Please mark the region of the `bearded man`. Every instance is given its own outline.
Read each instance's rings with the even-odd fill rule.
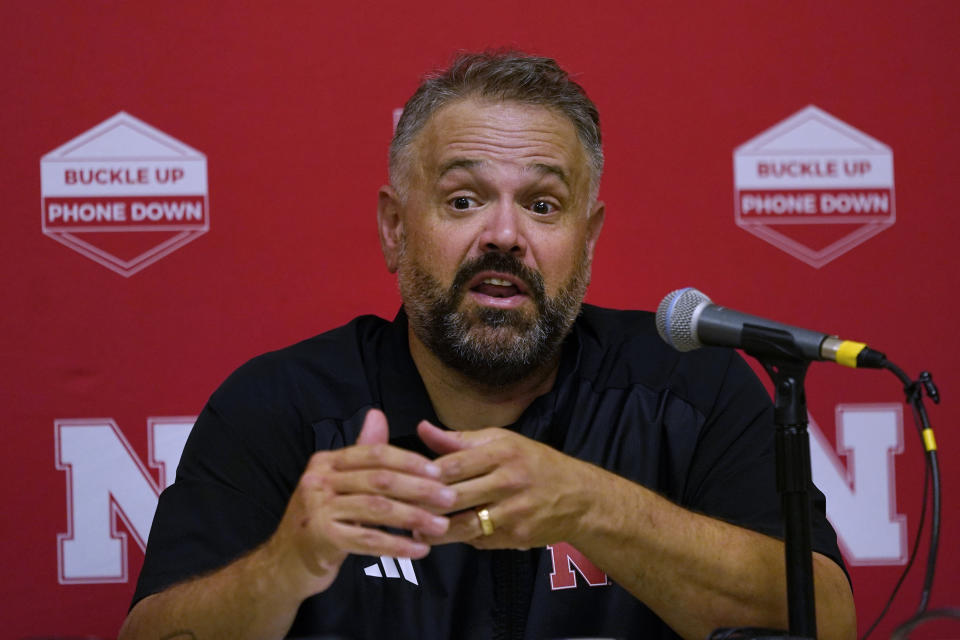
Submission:
[[[132,608],[120,637],[273,638],[322,634],[348,638],[703,638],[716,627],[787,627],[781,514],[775,488],[772,411],[763,387],[733,350],[672,351],[657,338],[650,313],[613,311],[582,304],[605,211],[597,196],[603,167],[598,110],[553,60],[514,53],[462,54],[449,69],[428,78],[405,106],[390,151],[390,184],[379,191],[378,226],[387,268],[397,273],[404,306],[392,323],[370,316],[244,365],[213,394],[192,431],[173,485],[162,494]],[[815,494],[813,543],[819,638],[852,638],[856,634],[852,595],[819,492]]]

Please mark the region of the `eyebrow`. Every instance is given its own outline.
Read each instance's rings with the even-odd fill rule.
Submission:
[[[536,163],[528,167],[542,174],[551,174],[556,176],[568,187],[570,187],[569,179],[565,171],[560,166],[542,163]]]
[[[456,158],[442,165],[437,180],[441,179],[449,172],[458,169],[470,170],[474,168],[483,165],[484,161],[476,159]],[[568,187],[570,187],[569,179],[565,171],[560,166],[543,163],[534,163],[524,168],[526,170],[533,170],[541,174],[555,175]]]
[[[444,177],[447,173],[456,169],[464,169],[469,170],[482,164],[482,160],[459,158],[450,161],[441,166],[438,176],[438,180]]]

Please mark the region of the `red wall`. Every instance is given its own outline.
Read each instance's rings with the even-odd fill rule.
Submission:
[[[944,404],[930,408],[940,447],[944,490],[943,539],[932,607],[960,602],[956,452],[960,376],[955,368],[958,273],[958,35],[960,4],[951,1],[899,3],[593,3],[490,0],[471,10],[442,3],[134,3],[8,2],[0,6],[0,57],[5,61],[0,103],[3,262],[0,389],[3,428],[0,612],[2,639],[57,635],[114,637],[132,595],[132,582],[63,584],[57,538],[70,528],[70,472],[57,466],[56,420],[113,418],[139,460],[148,461],[147,419],[196,414],[217,384],[245,358],[333,327],[362,312],[391,316],[399,304],[394,281],[383,266],[374,225],[376,189],[384,180],[393,109],[402,106],[423,72],[444,63],[454,50],[509,45],[555,57],[582,82],[601,109],[608,166],[601,191],[608,210],[588,301],[614,307],[653,308],[670,289],[693,284],[727,306],[869,342],[913,374],[929,368],[944,391]],[[40,158],[122,110],[206,155],[209,231],[127,277],[42,233]],[[817,268],[736,225],[732,151],[811,103],[892,150],[896,206],[882,231]],[[836,406],[901,403],[902,393],[892,376],[820,364],[809,375],[810,413],[832,444]],[[923,467],[918,437],[905,407],[902,452],[893,456],[894,475],[893,511],[904,516],[911,545],[918,525]],[[851,566],[861,631],[879,611],[902,569],[900,564]],[[164,235],[121,231],[87,236],[106,255],[134,255],[165,239]],[[804,223],[781,229],[815,250],[862,226],[846,217],[842,224]],[[878,636],[884,637],[916,607],[922,566],[909,577]],[[915,637],[960,637],[960,627],[940,623]],[[142,563],[142,551],[131,537],[127,545],[131,581]],[[115,519],[119,534],[131,527]]]

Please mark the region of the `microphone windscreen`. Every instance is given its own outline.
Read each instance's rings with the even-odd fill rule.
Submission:
[[[693,316],[696,309],[705,303],[709,304],[711,300],[703,293],[692,287],[688,287],[670,292],[659,304],[656,314],[656,328],[661,338],[668,344],[679,351],[684,352],[703,347],[702,343],[698,340],[693,323]]]

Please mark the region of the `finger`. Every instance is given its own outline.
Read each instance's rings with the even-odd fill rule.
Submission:
[[[486,538],[485,542],[494,544],[497,540],[490,540],[498,535],[496,531],[490,536],[484,536],[477,512],[473,509],[469,509],[449,517],[449,526],[444,534],[433,536],[421,534],[418,538],[430,546],[459,542],[472,542],[479,538]]]
[[[493,444],[487,446],[466,449],[445,455],[433,461],[440,469],[440,478],[448,485],[488,474],[497,468],[515,452]]]
[[[370,409],[365,416],[362,428],[357,440],[357,444],[365,444],[384,443],[388,442],[389,436],[388,424],[385,416],[383,412],[377,409]]]
[[[457,492],[439,481],[385,469],[372,469],[370,470],[342,471],[331,475],[327,481],[327,486],[338,494],[376,494],[413,504],[432,507],[447,511],[455,505]]]
[[[383,526],[421,532],[426,535],[444,535],[449,525],[449,519],[440,515],[435,515],[427,510],[379,495],[348,495],[334,497],[329,503],[329,516],[332,520],[378,526]]]
[[[517,487],[505,485],[499,473],[495,471],[494,472],[451,484],[450,488],[455,491],[455,499],[452,505],[447,509],[446,513],[455,513],[463,510],[499,502],[518,491]]]
[[[332,469],[341,470],[374,469],[388,469],[431,478],[440,478],[440,467],[423,455],[381,442],[373,444],[360,444],[335,451],[330,457]]]
[[[429,553],[430,545],[426,543],[409,537],[393,534],[374,528],[346,523],[334,523],[332,528],[337,543],[345,552],[364,555],[419,559],[424,557]]]
[[[511,432],[498,428],[488,428],[463,432],[442,429],[423,419],[417,426],[418,434],[427,446],[432,450],[442,455],[483,445],[503,437],[507,437]]]
[[[467,441],[463,440],[460,432],[445,430],[438,427],[423,419],[417,426],[417,431],[420,438],[430,449],[439,454],[442,455],[461,450],[467,446]]]

